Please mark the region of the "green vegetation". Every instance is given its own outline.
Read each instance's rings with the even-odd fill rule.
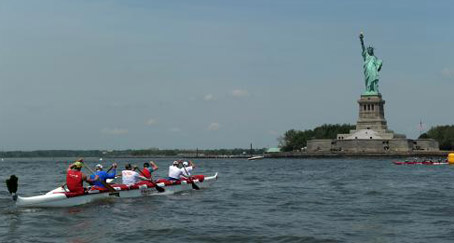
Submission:
[[[422,139],[427,138],[431,138],[437,140],[439,143],[439,148],[442,150],[454,150],[454,125],[442,125],[444,126],[439,126],[433,127],[428,131],[425,133],[421,134],[419,138]]]
[[[355,129],[355,125],[347,124],[325,124],[312,130],[303,130],[305,131],[291,129],[286,132],[280,139],[280,146],[283,151],[292,151],[299,150],[307,145],[307,141],[313,139],[336,139],[337,134],[344,133],[349,133],[350,130]]]
[[[155,148],[150,149],[132,150],[114,150],[110,151],[94,150],[49,150],[27,151],[14,151],[0,152],[0,158],[21,158],[44,157],[103,157],[107,158],[124,157],[198,157],[207,157],[230,156],[248,156],[251,154],[263,154],[266,150],[266,148],[249,150],[250,148],[221,149],[205,150],[190,150],[168,149],[162,150]]]

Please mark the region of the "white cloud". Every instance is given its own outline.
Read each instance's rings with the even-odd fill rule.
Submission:
[[[249,92],[246,90],[236,89],[238,90],[234,90],[231,92],[232,96],[239,97],[244,97],[249,96]]]
[[[204,100],[207,101],[211,101],[215,99],[214,95],[210,94],[208,94],[204,96]]]
[[[181,131],[181,129],[176,127],[169,129],[170,132],[172,132],[176,133]]]
[[[156,125],[157,124],[157,120],[152,118],[150,118],[150,119],[146,121],[146,125],[151,126]]]
[[[446,68],[442,69],[441,73],[444,77],[449,78],[454,78],[454,69],[450,68]]]
[[[220,129],[221,127],[222,126],[218,123],[216,122],[211,123],[208,127],[208,130],[212,131],[216,131]]]
[[[127,129],[115,128],[111,129],[113,128],[103,128],[101,131],[101,133],[105,134],[114,135],[123,135],[128,133],[128,130]]]

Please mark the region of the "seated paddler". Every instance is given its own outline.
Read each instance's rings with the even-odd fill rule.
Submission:
[[[90,176],[90,179],[95,180],[91,190],[103,190],[107,189],[104,185],[104,183],[108,183],[105,181],[108,179],[114,179],[116,175],[116,172],[117,164],[113,162],[112,167],[110,174],[108,171],[103,171],[103,167],[101,164],[97,164],[96,166],[96,170],[95,174]],[[97,175],[98,179],[96,181],[95,178]]]
[[[182,168],[178,167],[181,165],[182,161],[181,160],[179,161],[174,161],[171,166],[169,166],[168,178],[167,179],[171,181],[176,181],[180,180],[181,176],[183,175],[183,171]]]
[[[153,161],[148,162],[150,163],[146,162],[143,164],[143,168],[140,172],[140,175],[146,177],[148,179],[152,179],[152,172],[158,170],[158,166],[156,165],[154,161]],[[150,166],[151,164],[151,168]]]
[[[137,169],[137,166],[134,166],[134,169],[133,166],[130,164],[126,164],[125,166],[125,170],[122,171],[122,183],[129,186],[133,185],[139,182],[141,181],[139,180],[149,180],[145,177],[140,175],[135,171],[133,170]]]
[[[85,190],[83,186],[83,181],[85,181],[89,183],[94,183],[94,181],[98,179],[97,176],[93,180],[89,178],[83,173],[82,174],[81,170],[83,166],[83,161],[84,160],[80,159],[74,163],[70,164],[67,170],[66,183],[68,190],[73,193],[78,194],[84,194]]]

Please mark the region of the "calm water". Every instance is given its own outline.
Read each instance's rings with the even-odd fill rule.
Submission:
[[[394,166],[389,159],[271,159],[248,161],[243,159],[221,160],[209,159],[197,160],[197,172],[205,174],[219,173],[219,178],[212,188],[172,195],[105,201],[65,209],[18,209],[13,206],[3,182],[12,172],[19,177],[19,194],[28,196],[46,192],[65,181],[66,159],[5,159],[2,163],[1,177],[3,185],[0,191],[0,242],[126,242],[132,240],[141,242],[339,242],[454,242],[454,166],[428,166],[420,165]],[[171,159],[156,159],[157,163],[161,168],[154,174],[164,177]],[[144,160],[136,159],[130,161],[140,165]],[[127,160],[116,160],[122,167]]]

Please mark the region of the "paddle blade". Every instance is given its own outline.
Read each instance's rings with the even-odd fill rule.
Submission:
[[[155,184],[155,187],[157,191],[163,193],[161,192],[165,192],[165,189]]]
[[[18,184],[18,177],[14,176],[16,175],[11,175],[9,179],[6,180],[6,183],[9,193],[12,194],[17,192]]]
[[[195,184],[196,183],[192,181],[191,184],[192,184],[192,188],[195,190],[200,190],[200,188]]]

